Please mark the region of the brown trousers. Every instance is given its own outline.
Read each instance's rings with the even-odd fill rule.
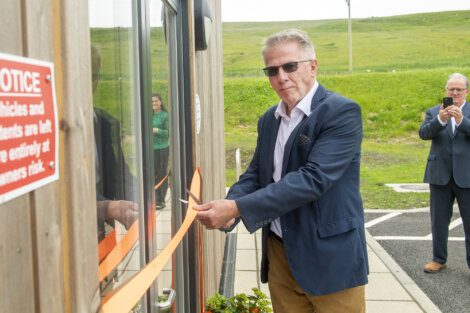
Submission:
[[[268,283],[274,313],[365,313],[365,286],[360,286],[321,296],[316,296],[306,293],[296,282],[291,272],[282,243],[271,234],[268,239],[268,258],[269,262]]]

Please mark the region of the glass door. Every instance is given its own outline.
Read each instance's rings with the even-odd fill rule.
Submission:
[[[184,157],[180,149],[181,134],[180,129],[180,103],[178,93],[177,35],[176,18],[177,6],[172,2],[157,0],[149,0],[150,42],[149,46],[150,50],[151,88],[150,94],[151,102],[151,130],[152,137],[151,146],[151,153],[154,171],[153,175],[155,206],[155,235],[152,249],[149,253],[153,258],[162,252],[178,229],[182,220],[182,206],[185,204],[181,202],[182,186],[180,162]],[[170,304],[168,298],[177,300],[171,307],[177,312],[185,312],[183,300],[185,296],[184,289],[180,287],[184,285],[182,254],[182,245],[180,244],[170,260],[157,278],[153,292],[159,301],[158,308],[163,312]]]
[[[189,80],[189,58],[183,55],[189,55],[188,49],[190,45],[188,30],[188,12],[187,1],[169,0],[149,0],[149,30],[150,69],[151,86],[149,91],[151,100],[151,123],[155,193],[155,238],[153,248],[148,254],[158,255],[166,246],[171,238],[179,229],[185,216],[187,205],[184,201],[188,197],[186,189],[192,176],[192,153],[188,146],[192,147],[191,120],[191,108]],[[194,312],[196,295],[194,286],[197,267],[191,250],[195,250],[193,230],[191,228],[173,254],[171,263],[167,264],[165,268],[158,277],[154,292],[160,300],[165,300],[170,289],[175,293],[174,312]],[[168,123],[168,133],[164,130]],[[168,182],[164,181],[165,176]]]
[[[138,59],[135,21],[134,20],[134,0],[117,0],[113,1],[89,0],[92,75],[94,118],[94,132],[95,178],[97,198],[97,217],[100,291],[103,301],[111,291],[113,291],[142,268],[145,254],[145,241],[141,235],[143,231],[143,219],[145,203],[142,196],[142,171],[140,119],[140,100],[138,72]],[[146,305],[144,299],[135,306],[134,312],[142,312]]]
[[[97,218],[101,291],[102,298],[105,302],[107,296],[160,254],[165,248],[182,223],[186,207],[186,165],[191,162],[191,152],[188,160],[186,145],[192,140],[186,133],[191,126],[185,127],[187,120],[183,98],[188,94],[179,78],[185,76],[182,68],[189,68],[183,61],[181,45],[184,40],[182,26],[184,19],[180,12],[180,1],[170,0],[89,0],[93,96],[95,116],[95,140],[94,147],[96,164]],[[196,270],[188,257],[188,241],[184,238],[147,293],[135,307],[132,312],[189,312],[194,291],[190,292],[190,273]]]

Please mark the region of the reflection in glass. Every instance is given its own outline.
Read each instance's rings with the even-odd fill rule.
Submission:
[[[133,31],[129,21],[132,21],[132,0],[107,1],[89,0],[91,17],[90,22],[93,95],[94,117],[94,140],[97,204],[99,251],[101,264],[108,257],[111,250],[119,245],[124,236],[133,236],[135,244],[122,252],[120,257],[121,261],[112,271],[105,271],[100,267],[101,296],[105,295],[141,268],[138,234],[139,199],[136,154],[136,125],[134,73],[133,54]]]
[[[153,112],[152,121],[153,145],[154,157],[154,167],[155,171],[154,175],[155,179],[155,189],[156,209],[159,210],[164,209],[166,205],[166,195],[168,188],[168,171],[169,149],[169,129],[168,112],[163,102],[162,96],[158,93],[154,93],[152,96],[152,108]]]

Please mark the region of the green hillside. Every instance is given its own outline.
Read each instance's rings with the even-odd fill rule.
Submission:
[[[407,15],[381,18],[352,19],[353,45],[353,69],[358,72],[373,71],[389,71],[393,69],[400,71],[415,69],[425,69],[443,67],[470,67],[469,51],[470,43],[470,11],[452,11],[447,12]],[[224,72],[226,76],[262,76],[261,70],[263,63],[260,54],[262,40],[268,35],[283,29],[292,27],[304,29],[314,42],[320,67],[320,74],[346,72],[348,68],[348,42],[347,19],[339,20],[251,23],[223,23]]]
[[[470,11],[455,11],[379,18],[353,19],[353,74],[348,74],[348,43],[347,20],[332,20],[265,23],[223,23],[223,32],[225,91],[225,109],[228,186],[235,181],[233,152],[238,146],[241,150],[245,167],[253,151],[256,137],[256,120],[267,108],[277,103],[278,99],[260,69],[264,66],[261,56],[262,39],[270,34],[289,27],[296,27],[307,31],[314,43],[319,64],[318,81],[328,88],[354,100],[361,105],[364,125],[364,134],[361,176],[361,188],[366,208],[407,208],[428,206],[428,194],[398,194],[383,185],[387,183],[421,182],[430,143],[421,141],[416,134],[423,119],[426,109],[439,102],[444,94],[444,86],[449,74],[457,72],[470,76]]]
[[[470,10],[409,15],[380,18],[354,19],[352,23],[353,35],[353,74],[348,74],[348,43],[347,20],[333,20],[257,23],[223,23],[223,46],[227,175],[227,185],[235,181],[234,150],[241,147],[243,164],[245,168],[255,146],[257,118],[269,107],[279,101],[262,72],[263,63],[261,55],[262,40],[267,36],[285,28],[296,27],[307,31],[314,43],[319,64],[318,81],[328,88],[354,100],[361,105],[364,123],[364,139],[362,148],[361,188],[366,208],[399,208],[422,207],[428,205],[428,194],[398,194],[385,187],[384,183],[421,182],[430,143],[419,140],[417,131],[427,108],[439,102],[444,93],[444,84],[449,74],[458,71],[470,77]],[[124,138],[132,132],[130,103],[133,99],[128,87],[132,82],[129,65],[131,57],[127,52],[132,46],[133,32],[128,28],[91,29],[92,42],[101,50],[103,62],[99,86],[94,96],[95,104],[120,119]],[[165,98],[168,85],[166,67],[160,62],[152,62],[152,84],[154,90],[160,90]],[[152,59],[167,60],[167,50],[161,28],[153,28],[151,34]]]

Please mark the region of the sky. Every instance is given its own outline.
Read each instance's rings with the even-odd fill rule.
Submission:
[[[301,20],[310,20],[348,18],[348,8],[345,0],[216,0],[221,1],[222,17],[222,22],[247,21],[278,21]],[[470,0],[350,0],[351,8],[351,18],[357,18],[387,16],[426,12],[457,10],[470,10]],[[95,0],[89,2],[90,24],[93,27],[131,26],[132,0]],[[153,26],[161,26],[161,0],[149,0],[151,24]]]
[[[222,22],[247,21],[278,21],[301,20],[310,20],[348,18],[348,8],[345,0],[220,0],[222,5]],[[387,16],[426,12],[432,12],[456,10],[470,10],[470,0],[350,0],[351,10],[351,18],[357,18]]]

